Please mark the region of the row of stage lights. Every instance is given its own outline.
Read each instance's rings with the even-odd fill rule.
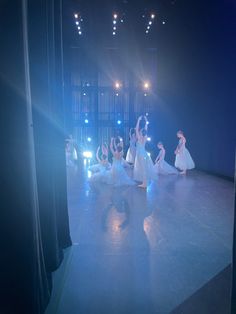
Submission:
[[[150,16],[149,20],[148,20],[145,32],[147,34],[150,32],[151,28],[152,24],[153,25],[155,17],[155,14],[153,13],[151,13]],[[162,23],[164,26],[166,22],[163,20]],[[145,15],[143,15],[143,18],[145,18]]]
[[[114,90],[115,88],[116,94],[115,94],[118,98],[119,94],[118,92],[121,91],[123,85],[122,82],[118,81],[115,81],[114,86]],[[142,85],[142,87],[144,91],[144,95],[145,97],[149,94],[146,93],[150,90],[150,83],[148,81],[144,81]],[[86,92],[83,92],[83,96],[86,96],[87,95]],[[88,83],[86,85],[87,87],[90,86]],[[101,96],[105,95],[103,94],[105,93],[101,93]]]
[[[150,83],[148,81],[144,81],[142,85],[143,89],[146,91],[148,91],[150,88]],[[118,81],[115,81],[114,86],[114,87],[116,90],[120,90],[122,87],[122,82]]]
[[[84,120],[84,124],[88,125],[90,122],[87,116],[87,113],[86,116]],[[121,126],[122,124],[122,120],[118,118],[116,122],[118,126]],[[89,136],[87,139],[88,142],[91,142],[91,138]],[[148,137],[147,140],[150,141],[151,141],[151,138]],[[148,113],[146,113],[146,116],[148,116]],[[147,124],[149,124],[149,121],[147,121]]]
[[[82,24],[83,20],[81,16],[77,13],[74,14],[74,15],[76,27],[77,27],[78,33],[81,37],[82,34]]]
[[[120,19],[117,12],[113,14],[112,27],[112,34],[114,37],[117,33],[117,31],[119,24],[124,22],[124,13]],[[79,35],[82,35],[82,25],[83,19],[80,15],[79,13],[74,13],[75,22],[77,29]],[[151,12],[150,17],[150,18],[147,24],[145,32],[147,34],[150,32],[152,24],[153,24],[155,18],[155,14]],[[162,21],[163,26],[165,22],[166,21]],[[145,18],[145,15],[143,15],[143,18]]]
[[[118,14],[116,13],[113,14],[112,29],[112,35],[115,36],[117,32],[118,24],[119,22],[122,23],[124,22],[124,18],[119,19],[118,16]]]

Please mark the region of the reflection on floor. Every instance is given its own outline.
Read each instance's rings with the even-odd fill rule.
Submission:
[[[171,312],[230,264],[231,258],[233,220],[233,183],[225,180],[196,171],[190,172],[188,176],[174,176],[160,177],[157,182],[153,182],[146,192],[136,187],[116,188],[101,184],[90,186],[81,171],[70,168],[68,172],[68,195],[71,232],[73,246],[65,252],[65,258],[61,267],[54,275],[54,289],[52,298],[46,313],[51,314],[145,314],[163,314]],[[204,304],[201,304],[201,314],[212,313],[206,301],[204,313]],[[228,284],[230,287],[230,276],[228,276]],[[229,312],[226,308],[225,314]]]

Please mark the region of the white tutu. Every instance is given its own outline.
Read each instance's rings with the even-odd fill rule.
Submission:
[[[136,141],[130,140],[130,146],[127,152],[126,159],[127,162],[133,164],[134,164],[135,160],[136,152]]]
[[[176,169],[172,166],[168,164],[165,160],[162,160],[158,162],[154,165],[155,172],[158,174],[163,175],[179,174],[178,173],[177,169]]]
[[[193,160],[188,150],[185,146],[185,143],[182,143],[181,146],[181,148],[178,154],[176,154],[175,165],[175,167],[183,171],[188,170],[195,168],[195,165]]]
[[[94,173],[98,172],[102,172],[106,170],[109,170],[111,167],[110,163],[107,163],[106,165],[99,163],[94,165],[93,165],[88,168],[88,170]]]
[[[113,158],[113,163],[111,169],[112,170],[107,171],[104,173],[103,174],[103,179],[102,177],[103,182],[117,186],[128,185],[133,185],[135,184],[133,180],[129,177],[124,168],[122,162],[122,160],[120,160]]]
[[[155,178],[154,166],[151,157],[150,157],[145,149],[145,144],[140,144],[142,143],[137,142],[136,155],[134,166],[134,180],[142,182],[145,180],[147,180],[147,181]]]

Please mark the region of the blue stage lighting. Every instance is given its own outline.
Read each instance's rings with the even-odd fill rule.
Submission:
[[[147,140],[148,141],[150,142],[151,141],[151,137],[148,137]]]
[[[90,138],[89,136],[87,139],[88,142],[91,142],[92,140],[91,136]]]
[[[121,125],[122,121],[121,120],[117,120],[117,124],[120,125]]]
[[[89,122],[88,118],[87,120],[86,118],[84,121],[85,124],[88,124]]]

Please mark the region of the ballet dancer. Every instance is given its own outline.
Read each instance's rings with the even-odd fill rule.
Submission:
[[[175,151],[176,158],[175,159],[175,167],[181,170],[180,174],[181,174],[185,175],[188,169],[189,170],[195,168],[195,165],[193,160],[188,150],[185,146],[186,142],[186,139],[182,130],[177,132],[177,137],[179,138],[179,142],[177,147]]]
[[[130,129],[129,138],[130,136],[130,144],[129,148],[127,152],[126,159],[127,162],[131,164],[134,164],[135,160],[136,152],[136,141],[137,141],[135,129]]]
[[[110,149],[113,156],[113,161],[112,165],[111,170],[107,171],[106,174],[106,183],[111,184],[116,186],[129,185],[133,185],[135,184],[133,180],[129,177],[125,170],[123,166],[122,159],[123,161],[123,145],[117,144],[117,143],[114,138],[112,138],[110,144]]]
[[[136,154],[134,168],[134,180],[143,182],[138,186],[141,188],[147,189],[148,180],[149,181],[154,178],[154,166],[152,161],[150,157],[145,149],[145,145],[147,141],[147,130],[148,122],[146,116],[144,116],[145,124],[144,128],[140,129],[140,123],[142,119],[142,116],[140,116],[137,121],[136,128],[135,128],[137,140],[136,150]]]
[[[97,164],[90,166],[88,170],[94,173],[98,172],[102,172],[111,168],[111,165],[108,160],[108,149],[106,150],[103,148],[106,147],[102,145],[102,152],[101,157],[99,157],[101,148],[100,145],[97,149],[96,154],[96,158],[98,162]]]
[[[157,144],[158,150],[159,148],[159,153],[155,161],[155,163],[154,168],[157,174],[165,175],[174,174],[178,174],[178,172],[175,168],[168,164],[165,160],[165,156],[166,152],[164,146],[162,142],[160,142]]]

